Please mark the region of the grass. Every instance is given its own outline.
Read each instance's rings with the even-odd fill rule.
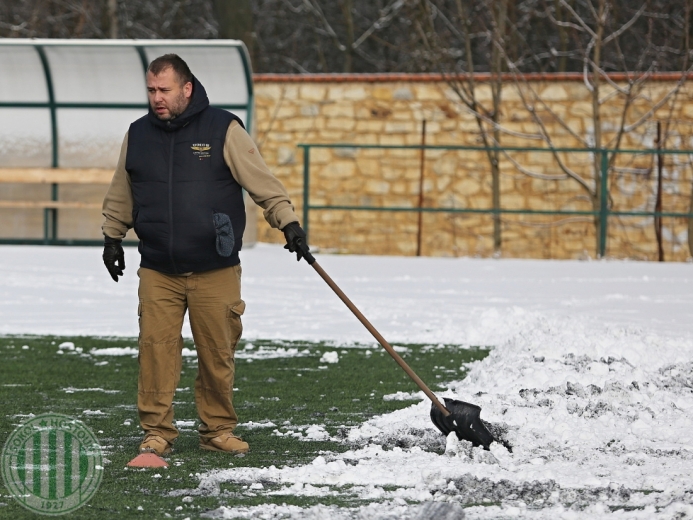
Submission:
[[[275,431],[285,432],[312,425],[322,425],[333,436],[344,436],[350,427],[361,424],[370,417],[410,406],[411,401],[385,401],[382,396],[400,391],[413,392],[419,389],[382,349],[347,348],[319,343],[253,341],[251,351],[243,341],[238,349],[256,353],[259,349],[296,348],[305,355],[271,359],[237,359],[234,401],[241,423],[237,431],[251,446],[251,452],[243,457],[199,450],[196,426],[183,426],[167,469],[127,470],[126,463],[135,456],[141,437],[136,408],[138,360],[132,356],[92,356],[90,350],[111,347],[136,347],[136,340],[83,337],[2,337],[0,341],[0,388],[0,443],[30,414],[59,413],[78,418],[93,430],[100,442],[107,460],[100,489],[86,506],[68,516],[75,519],[112,518],[194,518],[206,510],[229,504],[229,495],[233,496],[233,505],[246,506],[271,503],[305,506],[316,504],[354,505],[348,497],[333,496],[317,498],[258,494],[234,484],[222,484],[222,496],[196,496],[184,502],[181,496],[171,496],[171,492],[198,488],[197,474],[210,470],[244,466],[261,467],[305,464],[323,452],[344,452],[350,446],[333,441],[305,442],[288,435],[278,436]],[[447,346],[406,345],[401,355],[435,392],[444,381],[458,380],[464,376],[463,364],[484,357],[488,351],[483,349],[463,349]],[[175,419],[198,422],[193,392],[197,358],[186,357],[175,402]],[[0,518],[37,518],[14,501],[4,484],[0,488]],[[327,351],[338,351],[339,363],[320,363],[320,356]],[[277,427],[245,429],[242,422],[274,422]],[[65,341],[73,342],[77,349],[60,354],[58,346]],[[69,388],[115,391],[73,391]],[[88,414],[85,410],[102,411],[99,415]]]

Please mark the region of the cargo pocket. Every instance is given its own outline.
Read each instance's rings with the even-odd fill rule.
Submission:
[[[213,218],[216,235],[216,249],[218,254],[223,257],[230,257],[233,251],[235,243],[235,239],[231,222],[230,217],[223,213],[214,213]]]
[[[227,320],[230,328],[231,350],[235,351],[237,345],[241,337],[243,328],[241,318],[245,310],[246,305],[242,299],[227,308]]]

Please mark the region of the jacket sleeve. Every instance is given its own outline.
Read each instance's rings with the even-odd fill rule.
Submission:
[[[128,134],[126,133],[121,149],[120,155],[114,175],[104,200],[102,209],[102,213],[105,218],[102,229],[104,235],[115,239],[123,239],[129,229],[133,227],[132,213],[133,207],[133,201],[130,176],[125,167],[128,139]]]
[[[273,228],[282,229],[289,223],[299,221],[286,190],[280,181],[273,175],[260,155],[256,145],[246,131],[237,121],[233,121],[227,131],[224,147],[224,158],[231,171],[234,178],[249,194],[255,203],[259,205],[264,211],[264,217]]]

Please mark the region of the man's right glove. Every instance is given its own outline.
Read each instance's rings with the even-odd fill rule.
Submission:
[[[112,278],[116,282],[118,282],[118,276],[123,276],[123,271],[125,268],[124,255],[124,251],[121,244],[121,240],[105,236],[104,239],[104,249],[102,258],[107,269]]]
[[[305,257],[310,265],[314,259],[310,253],[306,238],[307,237],[305,232],[297,222],[293,222],[286,225],[282,230],[285,236],[287,243],[284,248],[297,255],[297,261],[299,261]]]

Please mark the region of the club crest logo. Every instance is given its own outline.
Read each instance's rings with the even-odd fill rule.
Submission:
[[[210,144],[202,143],[193,143],[191,146],[192,154],[200,160],[208,159],[211,155],[211,148],[212,148]]]
[[[5,484],[10,493],[22,506],[36,513],[53,516],[63,515],[74,511],[87,503],[97,491],[103,474],[102,450],[92,431],[80,421],[64,415],[49,413],[36,416],[18,427],[9,435],[2,452],[2,473]]]

